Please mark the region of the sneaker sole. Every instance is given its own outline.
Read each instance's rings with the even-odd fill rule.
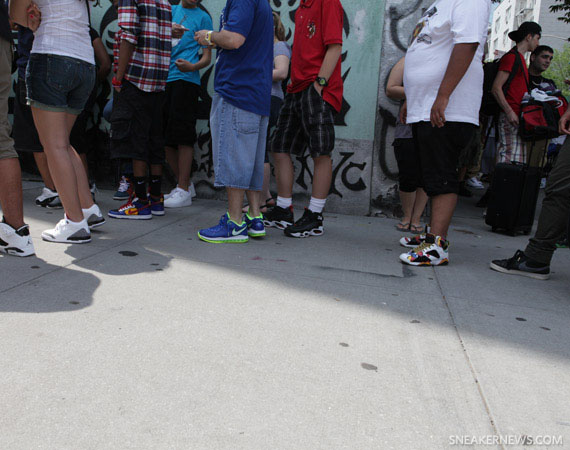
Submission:
[[[263,220],[264,226],[267,227],[272,228],[276,228],[282,230],[283,230],[288,227],[293,225],[293,223],[292,222],[282,221],[273,221]]]
[[[197,234],[200,240],[210,243],[218,244],[231,243],[247,243],[248,241],[248,237],[244,238],[239,236],[224,238],[216,239],[208,238],[203,236],[198,232]]]
[[[177,208],[188,207],[192,205],[192,202],[188,202],[183,204],[177,205],[168,205],[165,201],[164,207],[167,208]]]
[[[266,235],[266,231],[261,232],[249,231],[248,232],[248,236],[254,238],[261,237],[265,237]]]
[[[101,226],[105,224],[106,222],[106,221],[102,216],[101,219],[96,221],[97,222],[88,222],[88,227],[91,229],[93,229]]]
[[[506,269],[493,263],[490,263],[490,268],[498,272],[511,275],[517,275],[535,279],[540,280],[547,280],[550,278],[550,274],[542,274],[513,270]]]
[[[48,235],[44,235],[42,232],[41,238],[45,241],[55,243],[79,244],[82,244],[91,242],[91,237],[82,239],[76,239],[70,240],[68,239],[64,240],[60,240],[53,238]]]
[[[140,220],[147,220],[152,219],[152,214],[150,215],[113,215],[110,213],[108,213],[109,217],[116,219]]]
[[[35,251],[26,251],[16,247],[4,247],[6,248],[1,248],[0,251],[12,256],[25,257],[31,256],[35,254]]]
[[[121,201],[122,200],[127,200],[129,199],[129,195],[127,195],[123,197],[117,196],[112,196],[113,200]]]
[[[49,209],[62,209],[63,207],[61,204],[52,206],[53,205],[50,205],[46,202],[37,202],[36,200],[36,206]]]
[[[319,227],[309,231],[300,232],[296,233],[287,232],[287,230],[286,229],[284,234],[288,237],[299,238],[306,238],[312,236],[321,236],[325,233],[323,227]]]
[[[420,263],[410,262],[404,255],[400,256],[400,261],[404,264],[406,264],[412,266],[430,266],[435,267],[440,266],[444,266],[449,264],[449,260],[446,258],[442,260],[438,263],[437,264],[430,262],[418,262]]]
[[[152,210],[151,215],[156,216],[164,216],[165,214],[165,212],[163,211],[153,211]]]

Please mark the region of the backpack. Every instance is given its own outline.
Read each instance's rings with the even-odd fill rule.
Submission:
[[[566,111],[568,107],[568,103],[564,97],[560,92],[549,95],[535,88],[530,95],[526,95],[522,101],[519,125],[519,134],[524,142],[555,138],[559,136],[559,121],[561,117]]]
[[[495,61],[489,62],[483,64],[484,77],[483,86],[483,94],[481,108],[481,114],[490,117],[497,117],[501,111],[501,108],[492,92],[492,88],[496,77],[498,73],[501,59],[496,59]],[[514,78],[522,67],[522,60],[516,46],[503,56],[511,53],[515,53],[515,60],[511,71],[507,80],[503,86],[503,92],[506,94]]]

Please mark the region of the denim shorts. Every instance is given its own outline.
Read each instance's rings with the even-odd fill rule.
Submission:
[[[258,191],[262,190],[266,140],[269,117],[260,115],[243,110],[229,103],[220,95],[215,93],[213,97],[210,118],[215,178],[215,186]]]
[[[82,60],[70,57],[50,54],[40,54],[34,53],[30,55],[26,73],[27,99],[29,105],[39,109],[56,112],[65,112],[78,115],[82,112],[95,84],[96,69],[94,65]]]

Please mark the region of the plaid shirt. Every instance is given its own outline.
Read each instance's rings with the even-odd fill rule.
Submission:
[[[114,71],[117,71],[120,41],[124,39],[136,46],[126,71],[124,78],[145,92],[155,92],[165,90],[170,65],[172,30],[172,16],[170,3],[166,0],[120,0],[118,14],[119,30],[116,34],[116,40],[114,48]]]

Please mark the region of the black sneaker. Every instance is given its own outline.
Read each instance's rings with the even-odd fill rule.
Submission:
[[[494,270],[502,273],[519,275],[541,280],[547,280],[550,276],[550,266],[542,264],[532,260],[525,255],[523,251],[518,250],[512,258],[501,260],[493,260],[490,265],[490,268]]]
[[[289,226],[293,225],[294,221],[294,215],[292,206],[288,208],[282,208],[278,206],[275,206],[270,209],[263,216],[263,222],[265,227],[274,227],[283,230]]]
[[[323,217],[321,213],[315,213],[306,208],[302,218],[284,230],[284,234],[289,237],[302,238],[312,236],[318,236],[322,235],[324,231],[323,224]]]

